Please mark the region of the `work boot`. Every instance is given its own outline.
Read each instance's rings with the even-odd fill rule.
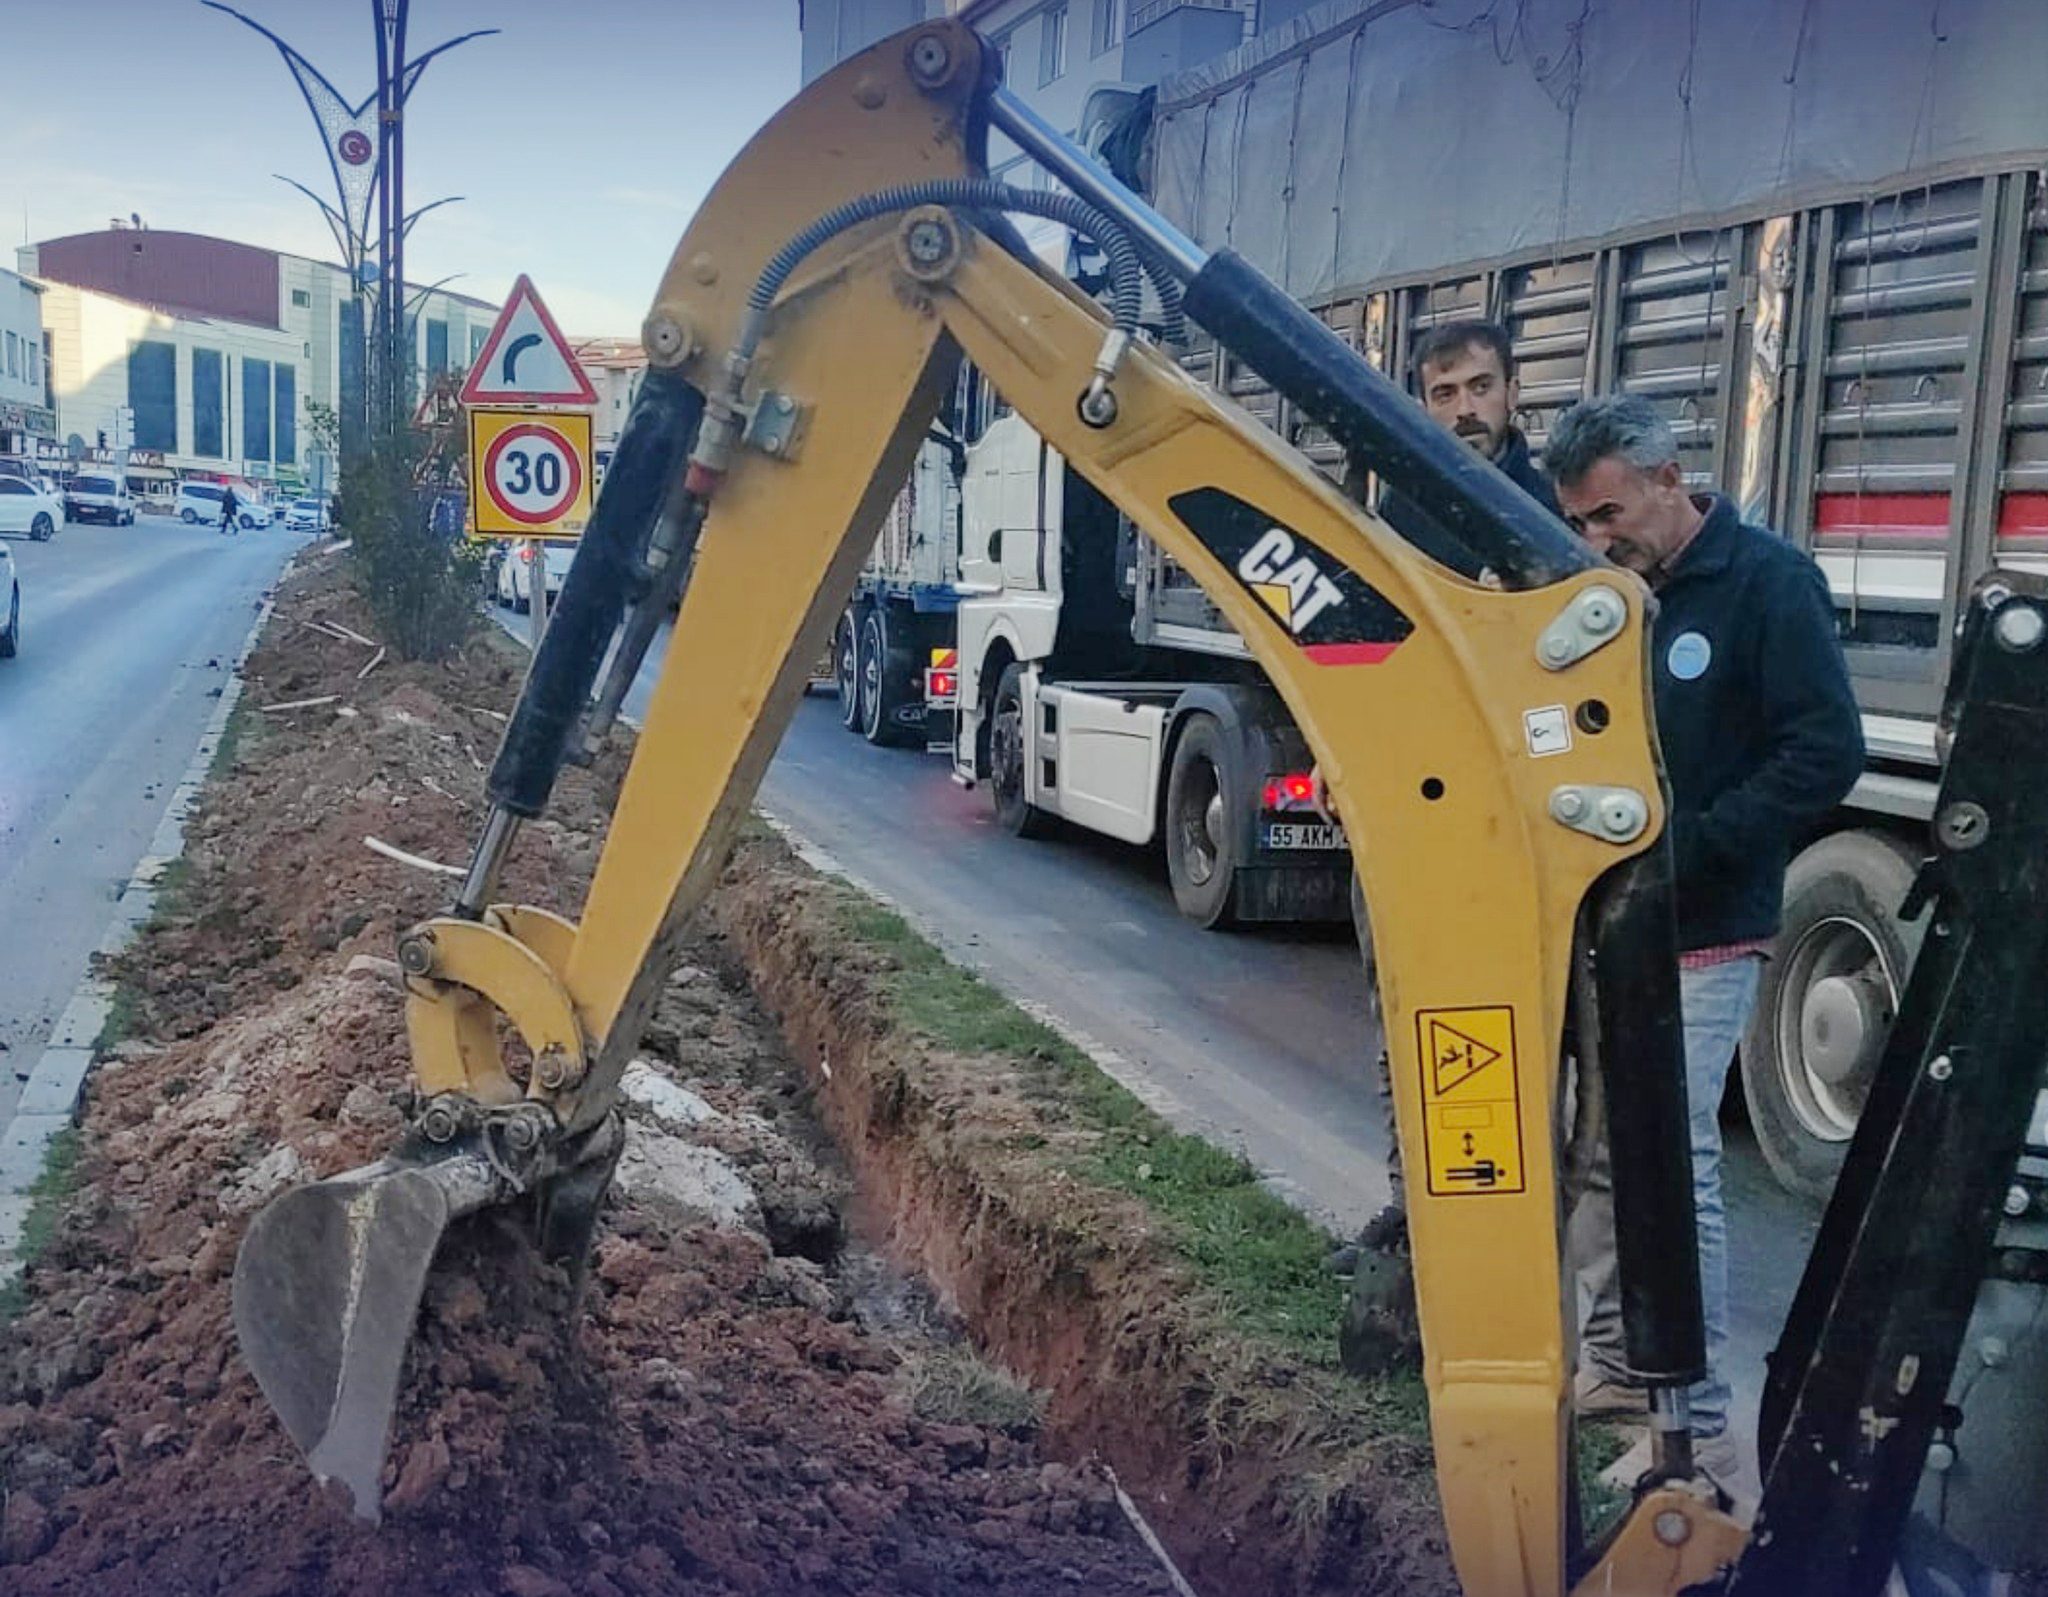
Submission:
[[[1342,1368],[1355,1376],[1372,1378],[1419,1365],[1422,1351],[1405,1212],[1391,1204],[1364,1227],[1352,1251],[1352,1290],[1340,1325],[1339,1346]]]
[[[1647,1426],[1649,1397],[1647,1389],[1606,1373],[1596,1368],[1588,1367],[1579,1369],[1574,1378],[1574,1410],[1580,1420]]]

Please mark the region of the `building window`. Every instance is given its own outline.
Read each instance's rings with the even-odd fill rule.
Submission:
[[[243,455],[251,461],[268,461],[272,459],[271,423],[272,390],[270,361],[244,356],[242,363]]]
[[[488,332],[486,326],[479,325],[469,328],[469,364],[473,366],[481,350]]]
[[[11,378],[19,378],[19,342],[17,334],[9,330],[5,335],[5,351],[6,373]]]
[[[1041,37],[1040,86],[1049,84],[1064,74],[1066,67],[1067,6],[1058,5],[1044,13],[1041,20]]]
[[[140,341],[131,349],[128,365],[128,405],[133,412],[132,448],[175,452],[177,445],[176,346],[168,341]]]
[[[291,304],[297,308],[311,308],[311,296],[309,291],[301,289],[293,289],[291,293]]]
[[[1002,82],[1007,85],[1013,83],[1013,54],[1011,37],[1007,34],[995,42],[1000,61]]]
[[[274,435],[276,442],[275,460],[279,465],[296,464],[296,367],[280,362],[275,368],[274,393]]]
[[[1120,43],[1122,39],[1124,0],[1094,0],[1092,54],[1099,56]]]
[[[222,431],[224,411],[222,356],[218,350],[194,349],[192,353],[193,425],[193,453],[201,458],[224,458]]]
[[[54,334],[46,332],[43,336],[43,364],[44,404],[46,408],[55,409],[54,379]]]
[[[447,321],[430,319],[426,326],[427,368],[429,373],[437,375],[448,371],[449,329]]]

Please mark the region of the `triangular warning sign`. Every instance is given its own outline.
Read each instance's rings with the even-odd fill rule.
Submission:
[[[1437,1018],[1430,1017],[1427,1028],[1434,1097],[1443,1096],[1503,1057],[1500,1050],[1475,1038]]]
[[[520,275],[468,374],[460,395],[464,405],[595,405],[597,395],[527,275]]]
[[[412,420],[412,426],[416,429],[426,431],[453,425],[460,420],[460,407],[452,382],[447,374],[437,374],[425,389]]]

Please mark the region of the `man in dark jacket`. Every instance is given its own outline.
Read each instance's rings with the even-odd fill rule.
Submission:
[[[1756,1001],[1761,963],[1779,924],[1785,869],[1792,847],[1845,797],[1862,769],[1863,742],[1826,581],[1810,558],[1770,531],[1743,522],[1727,498],[1687,493],[1673,432],[1647,400],[1614,394],[1582,403],[1562,416],[1547,440],[1546,457],[1567,521],[1596,551],[1644,581],[1658,601],[1651,639],[1653,706],[1672,796],[1685,1061],[1709,1374],[1692,1392],[1692,1417],[1702,1460],[1718,1477],[1738,1462],[1727,1434],[1729,1395],[1725,1369],[1728,1283],[1718,1112],[1729,1067]],[[1643,1416],[1644,1394],[1627,1383],[1613,1264],[1611,1189],[1596,1175],[1575,1225],[1594,1302],[1585,1330],[1576,1400],[1584,1416]],[[1737,1473],[1747,1479],[1755,1467],[1742,1457]]]
[[[1420,396],[1431,417],[1482,455],[1553,514],[1558,514],[1558,501],[1548,478],[1533,460],[1526,438],[1511,420],[1519,406],[1519,386],[1511,343],[1505,329],[1490,321],[1464,320],[1433,327],[1418,341],[1413,360]],[[1390,487],[1381,492],[1378,514],[1424,551],[1468,575],[1479,575],[1479,561],[1440,525],[1425,505]]]
[[[1421,399],[1434,420],[1486,458],[1553,515],[1559,513],[1556,495],[1512,418],[1520,402],[1513,349],[1506,331],[1495,322],[1473,319],[1433,327],[1419,339],[1412,359]],[[1340,1355],[1347,1370],[1371,1376],[1419,1357],[1399,1143],[1387,1056],[1382,1047],[1376,1076],[1389,1136],[1388,1174],[1392,1200],[1365,1226],[1354,1242],[1337,1250],[1332,1263],[1353,1274],[1353,1288],[1340,1331]],[[1469,578],[1487,580],[1482,562],[1419,502],[1389,487],[1381,492],[1377,514],[1423,552]],[[1358,883],[1353,879],[1353,917],[1368,970],[1367,988],[1375,1026],[1379,1021],[1370,928]]]

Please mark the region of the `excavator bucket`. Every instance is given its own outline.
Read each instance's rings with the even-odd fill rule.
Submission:
[[[255,1217],[239,1251],[232,1286],[233,1317],[241,1349],[261,1388],[318,1477],[347,1485],[358,1517],[374,1522],[380,1516],[380,1478],[404,1356],[431,1263],[448,1224],[491,1200],[499,1183],[487,1160],[469,1152],[428,1164],[403,1164],[388,1160],[285,1193]]]

